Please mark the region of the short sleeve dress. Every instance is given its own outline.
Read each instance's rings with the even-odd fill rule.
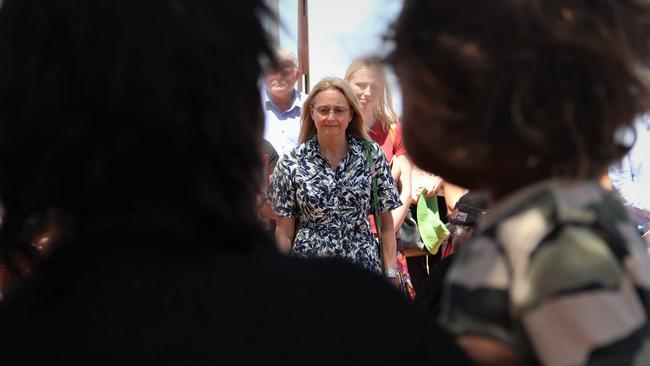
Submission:
[[[292,217],[297,220],[298,226],[292,249],[292,255],[300,257],[338,257],[348,260],[374,272],[381,273],[380,256],[378,246],[370,230],[368,215],[372,212],[371,189],[372,173],[365,154],[362,140],[349,135],[348,140],[349,149],[347,154],[334,170],[320,152],[317,139],[314,137],[297,147],[280,159],[273,174],[269,195],[275,213],[284,217]],[[398,207],[402,204],[384,154],[376,143],[368,141],[375,167],[375,175],[377,180],[380,212],[385,213]]]

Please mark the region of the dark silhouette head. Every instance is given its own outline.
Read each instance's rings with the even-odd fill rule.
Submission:
[[[389,59],[403,87],[405,141],[416,164],[441,175],[447,180],[469,188],[484,188],[498,194],[504,194],[536,181],[551,177],[582,179],[602,174],[610,163],[619,159],[630,146],[617,141],[617,133],[630,126],[635,116],[647,110],[649,92],[647,83],[650,10],[647,2],[636,0],[569,1],[559,0],[502,1],[468,0],[407,0],[394,29],[395,50]]]
[[[5,212],[1,238],[3,249],[19,245],[27,220],[49,212],[60,212],[76,231],[108,226],[121,222],[139,223],[145,230],[158,230],[154,227],[181,226],[194,235],[207,234],[216,238],[232,230],[256,229],[255,202],[262,169],[261,136],[263,123],[258,90],[263,59],[273,58],[259,18],[268,14],[261,0],[241,0],[234,2],[206,0],[92,0],[4,0],[0,13],[0,194]]]

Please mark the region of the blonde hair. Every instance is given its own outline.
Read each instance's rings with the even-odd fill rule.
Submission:
[[[387,131],[394,128],[398,121],[397,114],[394,109],[392,100],[392,96],[388,87],[386,75],[381,62],[377,57],[362,57],[354,60],[347,68],[344,79],[348,82],[350,82],[355,72],[365,68],[377,73],[383,86],[375,109],[373,113],[376,122],[379,122],[383,130]]]
[[[313,102],[315,98],[320,92],[328,90],[337,90],[345,97],[350,107],[350,111],[352,114],[352,119],[347,128],[346,133],[360,139],[370,139],[366,131],[365,125],[359,102],[348,83],[341,79],[333,77],[326,77],[317,83],[313,88],[309,95],[304,102],[301,115],[301,123],[299,137],[299,144],[302,144],[317,134],[315,123],[311,115],[313,107]]]

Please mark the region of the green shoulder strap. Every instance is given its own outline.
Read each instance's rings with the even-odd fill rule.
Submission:
[[[379,208],[379,199],[378,194],[376,174],[374,162],[369,142],[364,139],[363,142],[363,146],[367,161],[370,167],[371,172],[372,176],[371,184],[372,206],[372,210],[375,222],[375,227],[376,227],[379,245],[379,253],[382,263],[382,268],[384,268],[383,247],[382,239],[381,234],[381,222]]]

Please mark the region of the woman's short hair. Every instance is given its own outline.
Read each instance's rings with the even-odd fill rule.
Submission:
[[[649,95],[647,76],[650,14],[648,2],[633,0],[572,1],[546,0],[485,2],[477,0],[407,0],[393,29],[396,46],[389,58],[403,87],[405,140],[416,164],[439,173],[448,179],[470,188],[486,184],[509,184],[510,180],[536,180],[551,176],[583,178],[602,174],[610,163],[619,159],[630,148],[616,137],[622,130],[629,127],[636,116],[647,111]]]
[[[398,118],[393,106],[392,95],[389,88],[386,75],[381,59],[377,57],[372,57],[361,57],[354,60],[348,67],[345,73],[344,79],[348,82],[350,82],[355,72],[356,72],[362,69],[367,69],[373,71],[378,75],[383,86],[374,113],[375,122],[379,122],[383,130],[387,131],[398,122]]]
[[[307,141],[317,133],[315,124],[311,114],[315,97],[322,91],[331,90],[337,90],[343,94],[349,104],[352,115],[352,119],[347,129],[347,134],[362,139],[369,139],[366,129],[358,99],[357,99],[348,83],[341,79],[333,77],[326,77],[317,83],[313,88],[303,104],[301,115],[301,124],[299,136],[299,143],[301,144]]]

